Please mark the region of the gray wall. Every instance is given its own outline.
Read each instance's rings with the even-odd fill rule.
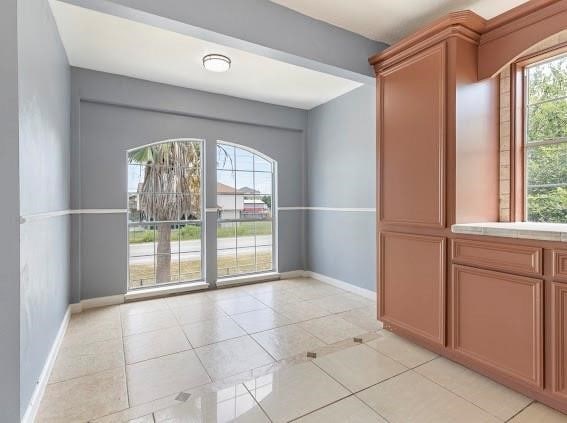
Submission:
[[[18,93],[17,0],[5,0],[2,4],[2,13],[0,13],[0,88],[0,139],[0,178],[3,182],[2,191],[2,207],[0,207],[0,217],[3,241],[0,251],[0,406],[2,419],[7,422],[18,421],[20,414],[19,352],[20,348],[19,311],[20,298],[19,281],[19,180],[18,145]]]
[[[316,108],[308,111],[307,152],[307,183],[308,203],[310,207],[345,208],[376,208],[376,187],[375,180],[376,158],[376,114],[375,85],[368,84]],[[308,269],[315,272],[370,290],[376,290],[376,245],[375,212],[355,211],[310,210],[307,217],[307,233]]]
[[[70,70],[47,0],[26,0],[18,2],[19,89],[19,150],[20,214],[24,216],[69,209],[70,204],[69,183],[70,129]],[[67,215],[39,220],[30,220],[20,226],[20,303],[20,415],[25,412],[66,311],[70,297],[70,220]]]
[[[162,85],[144,81],[79,69],[72,69],[73,98],[73,121],[72,177],[73,183],[72,197],[73,209],[126,209],[127,197],[126,150],[157,141],[178,138],[196,138],[205,140],[209,159],[206,165],[206,178],[209,189],[206,194],[206,208],[216,208],[215,140],[230,141],[253,148],[275,159],[278,164],[278,201],[280,206],[300,206],[304,204],[305,192],[305,135],[306,115],[304,111]],[[84,299],[124,293],[127,275],[127,227],[125,213],[107,214],[84,214],[74,217],[73,230],[74,251],[79,252],[75,260],[73,300]],[[302,211],[293,211],[279,214],[279,247],[278,251],[279,271],[290,271],[304,268],[304,216]],[[213,259],[216,249],[214,213],[209,213],[207,221],[207,250]],[[207,279],[212,283],[216,277],[212,259],[208,260]]]

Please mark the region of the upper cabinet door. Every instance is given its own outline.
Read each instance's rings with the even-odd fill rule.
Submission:
[[[445,226],[445,126],[446,44],[443,42],[381,72],[378,77],[379,103],[379,159],[380,223],[407,224],[423,227],[441,228]]]

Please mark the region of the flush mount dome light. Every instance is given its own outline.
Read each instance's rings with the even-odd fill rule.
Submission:
[[[225,72],[229,70],[231,65],[231,60],[226,56],[218,54],[210,54],[203,57],[203,65],[206,70],[214,72]]]

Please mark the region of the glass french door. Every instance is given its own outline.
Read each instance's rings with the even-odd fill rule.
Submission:
[[[189,139],[161,142],[128,151],[128,289],[144,288],[166,284],[203,280],[202,181],[202,141]]]
[[[221,278],[246,274],[269,272],[275,270],[274,255],[274,228],[276,221],[274,215],[275,162],[266,156],[245,147],[226,142],[217,142],[217,277]]]

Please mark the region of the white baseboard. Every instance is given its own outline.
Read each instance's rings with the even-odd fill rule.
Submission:
[[[22,419],[22,423],[33,423],[38,413],[40,404],[46,388],[58,353],[60,348],[69,323],[72,311],[72,307],[69,305],[62,321],[59,329],[41,373],[25,413]]]
[[[78,303],[71,304],[71,310],[72,314],[76,314],[88,309],[120,304],[124,303],[124,294],[120,294],[118,295],[109,296],[90,299],[82,300]]]
[[[339,288],[353,293],[372,300],[377,300],[376,292],[363,288],[354,285],[331,277],[314,272],[309,271],[305,271],[304,275]]]
[[[280,273],[280,277],[281,279],[285,279],[298,278],[305,277],[305,271],[303,270],[297,270],[293,271],[283,272]]]

